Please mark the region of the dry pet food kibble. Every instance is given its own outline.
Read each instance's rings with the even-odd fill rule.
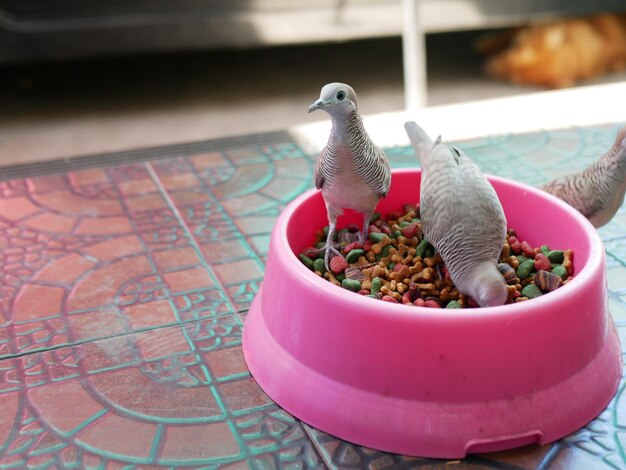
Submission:
[[[453,284],[441,257],[422,235],[419,208],[413,205],[405,205],[401,211],[390,212],[384,217],[377,213],[372,218],[369,228],[369,239],[362,243],[358,240],[358,226],[349,226],[335,233],[335,245],[343,255],[331,258],[329,272],[325,269],[322,252],[317,251],[324,243],[328,228],[316,232],[315,246],[306,248],[299,255],[300,261],[317,275],[336,285],[360,294],[389,302],[434,308],[457,308],[478,307],[473,299],[460,293]],[[508,303],[519,302],[538,297],[559,288],[570,280],[573,274],[573,250],[555,250],[547,246],[533,247],[525,240],[520,240],[514,230],[509,230],[499,260],[498,269],[509,288]]]

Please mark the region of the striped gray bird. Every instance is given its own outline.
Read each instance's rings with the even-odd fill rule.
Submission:
[[[441,256],[453,282],[460,292],[471,297],[482,307],[501,305],[508,299],[508,291],[503,277],[497,269],[497,264],[506,236],[506,220],[502,207],[494,189],[480,170],[463,151],[438,137],[435,142],[414,122],[406,122],[405,129],[419,158],[422,169],[420,196],[420,214],[424,236],[434,246]]]
[[[324,260],[328,270],[330,254],[341,255],[333,245],[337,217],[343,213],[343,209],[351,209],[363,214],[363,227],[360,234],[360,239],[363,243],[367,238],[370,219],[380,198],[386,196],[390,188],[391,178],[389,163],[384,152],[372,142],[365,129],[357,107],[357,98],[355,92],[349,85],[341,83],[329,83],[321,89],[320,97],[308,109],[309,113],[321,109],[330,115],[332,123],[330,136],[315,165],[315,187],[320,189],[325,202],[328,215],[329,227],[326,243],[322,250],[325,250]]]
[[[565,201],[584,215],[597,228],[602,226],[609,222],[623,203],[626,189],[626,127],[623,127],[618,133],[613,145],[604,155],[581,172],[556,179],[543,186],[541,189]]]

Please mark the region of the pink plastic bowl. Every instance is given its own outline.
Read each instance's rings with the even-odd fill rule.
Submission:
[[[503,205],[509,225],[534,246],[546,244],[555,249],[573,248],[575,279],[556,291],[524,303],[468,310],[429,309],[387,303],[353,293],[322,280],[300,263],[296,254],[311,243],[314,231],[327,223],[323,199],[317,191],[309,191],[292,202],[280,216],[273,231],[263,287],[254,300],[245,325],[243,343],[246,361],[257,382],[273,400],[304,422],[346,440],[385,451],[428,457],[459,458],[471,453],[502,450],[532,443],[544,444],[563,437],[588,423],[605,408],[617,390],[622,370],[619,340],[608,310],[604,248],[597,233],[587,220],[566,204],[534,188],[496,177],[489,177]],[[394,170],[391,191],[377,209],[384,213],[418,199],[421,174],[418,170]],[[346,215],[344,225],[357,220],[354,216]]]

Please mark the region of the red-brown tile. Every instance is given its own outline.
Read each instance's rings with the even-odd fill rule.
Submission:
[[[113,308],[101,308],[90,312],[75,314],[67,316],[66,319],[73,333],[72,337],[74,341],[82,341],[122,334],[127,332],[127,326],[117,309]]]
[[[81,219],[75,232],[80,235],[96,235],[119,234],[127,234],[132,232],[133,230],[129,220],[127,216],[122,216],[118,217],[104,217],[96,219]]]
[[[27,180],[29,191],[33,193],[63,190],[67,188],[66,176],[63,174],[55,174],[51,175],[45,175],[28,178]]]
[[[194,248],[189,246],[183,248],[161,251],[153,253],[153,258],[161,271],[166,271],[182,267],[190,266],[199,264],[200,260]]]
[[[197,187],[200,183],[196,175],[192,173],[180,173],[176,174],[160,176],[159,178],[164,188],[169,191],[182,190],[182,189],[193,188]]]
[[[0,446],[6,443],[14,429],[13,426],[17,416],[20,403],[20,395],[14,391],[10,393],[2,393],[0,401],[0,414],[3,418],[0,422]]]
[[[96,265],[94,262],[77,253],[71,253],[64,256],[54,259],[47,265],[33,276],[34,280],[54,283],[69,284],[77,279]]]
[[[27,197],[12,197],[10,198],[0,198],[0,216],[11,221],[18,221],[37,213],[43,209],[36,205]]]
[[[249,377],[226,383],[220,384],[219,389],[221,395],[227,408],[233,412],[240,412],[257,408],[273,404],[272,400],[263,392],[252,377]]]
[[[71,191],[64,190],[60,191],[33,194],[33,200],[45,208],[48,208],[56,212],[67,214],[84,215],[89,217],[121,215],[124,211],[120,203],[115,200],[97,200],[84,198]]]
[[[34,388],[28,391],[28,397],[37,411],[51,427],[62,433],[69,433],[104,410],[103,405],[94,400],[84,388],[79,380],[68,380],[63,382],[53,383]]]
[[[137,179],[128,181],[120,182],[117,185],[123,195],[127,197],[142,195],[149,193],[159,192],[155,184],[152,180],[153,179],[145,178],[143,179]]]
[[[234,175],[225,182],[214,185],[212,189],[217,197],[221,199],[234,195],[248,194],[256,191],[264,186],[270,171],[270,163],[263,162],[254,164],[246,165],[238,167]]]
[[[249,251],[244,245],[242,239],[232,239],[230,240],[223,240],[213,243],[202,244],[201,248],[206,260],[211,263],[216,263],[222,261],[249,256]]]
[[[78,434],[76,438],[79,443],[106,453],[138,459],[147,459],[150,455],[157,431],[157,424],[142,422],[132,418],[119,416],[109,412],[107,414]],[[123,431],[123,438],[119,433]]]
[[[163,274],[163,277],[173,293],[182,292],[200,289],[205,289],[215,285],[204,267],[200,267],[188,269]]]
[[[149,276],[152,272],[152,267],[148,259],[144,255],[121,260],[105,266],[91,272],[77,283],[70,294],[67,303],[69,312],[94,308],[114,304],[116,300],[116,295],[121,289],[124,284],[134,279]]]
[[[73,230],[77,223],[77,219],[73,217],[46,212],[35,215],[22,223],[32,229],[47,233],[51,233],[70,234]]]
[[[250,259],[244,259],[246,260],[235,261],[223,264],[213,266],[214,269],[217,275],[224,284],[231,285],[241,283],[246,281],[260,279],[264,275],[256,260]]]
[[[241,451],[240,447],[233,435],[229,425],[225,422],[193,425],[168,426],[164,440],[160,460],[175,463],[219,457],[225,459],[239,455]]]
[[[224,417],[224,412],[213,395],[210,386],[194,387],[182,387],[168,380],[164,370],[162,375],[147,376],[149,371],[135,367],[127,367],[116,371],[107,371],[93,375],[89,378],[90,388],[95,396],[101,397],[114,409],[119,408],[135,414],[144,416],[149,419],[158,420],[168,419],[180,422],[191,420],[216,420]],[[182,367],[178,372],[183,373]]]
[[[136,335],[136,340],[142,357],[146,360],[153,360],[166,357],[175,354],[183,353],[191,351],[189,343],[180,329],[174,328],[160,329],[143,332]]]
[[[135,235],[127,235],[129,236],[118,237],[99,243],[90,246],[82,249],[87,254],[101,260],[110,260],[140,253],[144,251],[144,248],[140,239]]]
[[[211,201],[211,197],[204,188],[200,188],[196,189],[187,189],[179,191],[173,191],[169,194],[174,203],[179,207],[192,205],[206,203]]]
[[[153,194],[149,195],[145,195],[137,196],[130,197],[125,200],[126,205],[131,212],[160,210],[168,208],[168,205],[164,198],[159,194]]]
[[[178,321],[169,301],[165,300],[156,300],[158,301],[136,304],[125,308],[121,311],[127,316],[133,330],[148,328],[169,324]]]
[[[189,159],[194,167],[199,171],[209,168],[221,167],[230,165],[227,159],[220,153],[215,152],[206,154],[191,156]]]
[[[232,347],[219,349],[205,353],[205,357],[208,362],[211,371],[214,377],[218,378],[218,379],[248,372],[247,366],[245,362],[241,346]]]
[[[15,300],[13,311],[13,316],[15,321],[20,322],[28,321],[60,314],[63,310],[62,306],[64,297],[66,291],[64,288],[49,286],[44,286],[33,284],[25,284],[21,289]]]
[[[90,169],[78,171],[67,174],[71,185],[75,187],[100,184],[109,182],[108,176],[104,170],[98,168]]]

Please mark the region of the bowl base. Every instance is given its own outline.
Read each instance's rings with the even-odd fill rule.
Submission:
[[[610,315],[605,343],[595,358],[576,374],[547,389],[538,390],[531,394],[484,402],[445,403],[431,402],[417,402],[391,396],[381,396],[333,380],[308,367],[293,357],[276,341],[267,327],[261,307],[262,287],[255,297],[245,323],[243,335],[243,351],[246,362],[254,378],[267,395],[288,412],[310,425],[345,440],[364,446],[393,453],[432,458],[463,458],[469,453],[493,452],[510,449],[533,443],[544,444],[557,440],[581,428],[603,411],[617,391],[622,365],[619,340]]]

